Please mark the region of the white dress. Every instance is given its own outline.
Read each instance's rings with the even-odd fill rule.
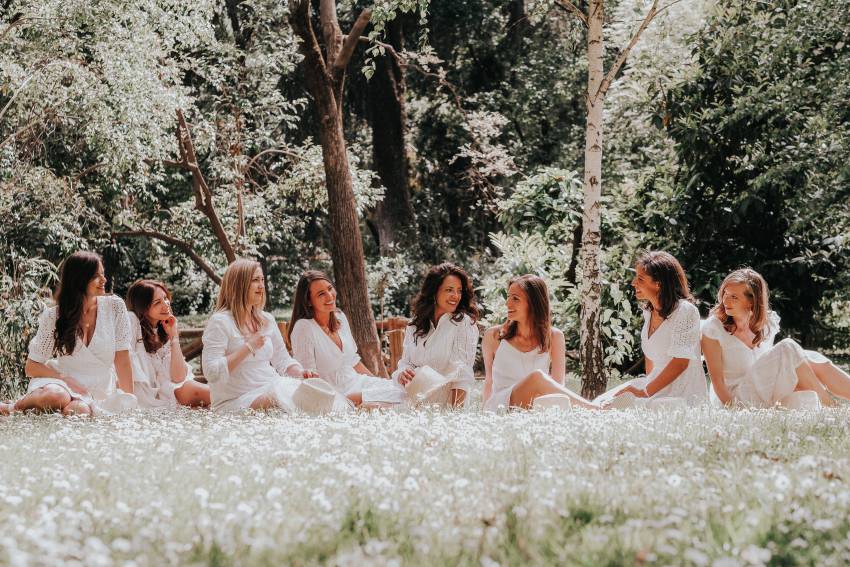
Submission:
[[[709,317],[702,325],[702,335],[719,342],[722,354],[724,381],[735,401],[745,405],[764,408],[772,407],[794,392],[798,381],[795,369],[806,360],[817,363],[830,362],[827,358],[814,351],[805,350],[792,339],[785,339],[774,345],[774,340],[780,329],[780,317],[772,310],[768,315],[768,324],[765,337],[758,346],[752,348],[725,330],[721,322],[714,316]]]
[[[644,323],[641,333],[641,347],[645,357],[651,361],[652,369],[649,374],[628,381],[594,399],[594,403],[606,403],[612,400],[617,392],[630,385],[642,390],[655,379],[674,358],[688,359],[689,363],[685,370],[669,384],[649,398],[649,402],[666,399],[683,400],[688,406],[707,402],[708,398],[707,382],[701,360],[700,335],[700,316],[697,307],[689,301],[679,300],[678,304],[669,317],[662,322],[650,337],[648,333],[651,315],[651,311],[644,310]]]
[[[346,317],[341,311],[336,311],[336,317],[340,324],[338,334],[342,344],[341,350],[312,318],[297,320],[290,336],[294,355],[304,368],[315,371],[345,397],[360,392],[363,403],[401,403],[405,396],[404,389],[394,381],[358,373],[354,368],[361,360],[357,352],[357,348]]]
[[[492,393],[489,399],[485,401],[483,409],[487,411],[496,411],[501,407],[506,408],[510,407],[510,397],[515,386],[535,370],[540,370],[548,375],[550,371],[551,359],[549,351],[541,352],[537,347],[527,352],[520,351],[507,340],[501,339],[497,348],[492,365]]]
[[[211,402],[213,410],[228,411],[247,409],[259,396],[272,395],[283,410],[291,412],[296,410],[292,395],[299,385],[303,370],[296,360],[290,356],[273,316],[267,312],[262,312],[263,326],[259,332],[267,337],[265,343],[253,355],[249,354],[233,371],[229,371],[226,357],[242,347],[246,341],[230,311],[225,310],[217,312],[210,317],[203,334],[202,369],[210,387]]]
[[[139,406],[144,408],[163,407],[175,407],[178,403],[174,394],[187,380],[191,380],[193,375],[191,367],[186,362],[185,367],[185,378],[177,384],[171,380],[171,343],[168,342],[155,352],[151,353],[146,350],[142,337],[142,331],[140,322],[134,312],[128,312],[131,333],[130,354],[133,372],[134,386],[134,393],[139,401]]]
[[[474,382],[473,366],[475,361],[479,333],[477,325],[465,313],[460,321],[454,321],[450,314],[445,314],[438,321],[436,327],[431,325],[429,332],[423,337],[415,337],[416,327],[410,325],[405,330],[402,355],[397,368],[392,377],[396,383],[404,370],[427,366],[449,379],[447,385],[427,399],[425,403],[446,405],[450,402],[451,389],[458,389],[468,393]]]
[[[72,377],[90,391],[90,395],[84,396],[72,391],[65,382],[56,378],[30,378],[27,393],[50,384],[62,387],[75,399],[82,400],[91,406],[94,414],[120,409],[129,409],[135,405],[135,399],[129,394],[116,394],[117,377],[114,368],[115,352],[129,350],[130,330],[125,302],[119,296],[97,296],[97,312],[94,332],[88,345],[78,335],[73,353],[56,357],[54,352],[55,342],[54,334],[56,325],[58,307],[54,306],[45,310],[40,317],[37,333],[30,342],[28,356],[33,361],[48,365],[64,375]]]

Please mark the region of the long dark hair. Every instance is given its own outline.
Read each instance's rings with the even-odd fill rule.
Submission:
[[[746,286],[745,294],[752,304],[752,314],[749,321],[749,328],[754,334],[752,345],[757,346],[766,338],[769,321],[768,315],[770,310],[769,303],[769,292],[768,285],[762,276],[752,268],[741,268],[730,273],[723,281],[718,292],[717,304],[712,308],[711,313],[722,323],[725,330],[730,334],[734,334],[737,328],[734,318],[726,313],[723,303],[723,298],[726,288],[730,284],[742,284]]]
[[[416,328],[415,337],[425,337],[430,329],[433,316],[436,309],[436,299],[437,293],[444,280],[449,276],[456,276],[461,282],[462,295],[456,310],[450,319],[456,322],[462,321],[464,315],[469,316],[473,323],[477,322],[480,315],[475,298],[471,278],[462,268],[451,263],[446,262],[430,268],[426,273],[419,292],[413,302],[413,318],[410,324]]]
[[[171,294],[162,282],[151,280],[139,280],[131,285],[128,290],[126,300],[127,308],[135,314],[139,320],[142,333],[142,339],[147,353],[153,353],[159,350],[167,341],[167,334],[160,320],[154,328],[151,324],[146,315],[152,304],[156,290],[160,289],[165,293],[166,299],[171,300]]]
[[[662,318],[667,319],[675,310],[679,300],[683,299],[693,303],[693,298],[690,292],[687,278],[681,264],[669,253],[662,251],[648,251],[641,254],[635,264],[645,271],[654,281],[658,282],[660,287],[659,294],[660,305],[658,311]],[[651,311],[655,308],[648,301],[645,308]]]
[[[520,287],[526,295],[529,306],[530,326],[541,353],[550,351],[551,345],[551,331],[552,325],[551,312],[547,285],[541,277],[532,274],[520,275],[510,279],[507,286],[516,285]],[[516,321],[510,321],[503,326],[503,330],[500,332],[499,339],[510,339],[517,335],[518,325]]]
[[[324,272],[316,270],[309,270],[302,273],[296,285],[293,302],[292,315],[287,330],[288,337],[291,342],[291,335],[297,321],[301,319],[309,319],[314,317],[314,311],[310,301],[310,296],[309,289],[312,282],[317,281],[326,281],[333,285],[332,281]],[[330,313],[328,328],[332,334],[339,329],[340,324],[334,313]]]
[[[86,251],[78,251],[66,258],[60,268],[60,280],[54,296],[57,304],[57,318],[54,333],[55,354],[60,356],[72,354],[75,350],[77,338],[81,331],[79,327],[83,312],[84,301],[89,283],[96,277],[98,270],[102,265],[102,259],[98,254]]]

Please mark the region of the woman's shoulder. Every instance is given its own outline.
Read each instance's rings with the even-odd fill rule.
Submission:
[[[719,340],[726,334],[728,334],[722,323],[715,315],[711,314],[707,319],[701,321],[700,328],[701,334],[706,337],[715,340]]]
[[[140,327],[141,325],[140,319],[138,317],[135,312],[131,311],[132,310],[127,310],[127,315],[129,323],[133,327]]]
[[[494,340],[498,340],[500,336],[503,329],[503,325],[496,325],[489,327],[485,330],[484,335],[484,339]]]
[[[780,328],[780,324],[781,318],[778,313],[770,309],[767,314],[767,325],[770,329],[770,333],[775,334],[779,332]]]
[[[104,305],[116,312],[128,312],[125,301],[120,297],[116,295],[105,295],[97,297],[101,305]]]
[[[292,328],[293,333],[297,331],[302,332],[310,327],[313,320],[312,318],[301,318],[296,321]]]
[[[558,340],[563,340],[564,338],[564,333],[559,328],[552,326],[551,329],[551,338],[553,341]]]
[[[681,316],[691,316],[695,315],[699,318],[699,310],[695,304],[691,301],[687,299],[679,299],[673,313],[677,314]]]
[[[230,310],[218,310],[213,313],[208,319],[207,326],[214,325],[220,326],[227,325],[236,325],[235,320]]]

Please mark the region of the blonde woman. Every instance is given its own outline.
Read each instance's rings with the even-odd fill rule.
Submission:
[[[773,344],[780,329],[778,315],[769,309],[769,290],[764,278],[753,269],[745,268],[730,273],[721,284],[716,305],[702,327],[702,347],[715,394],[724,405],[740,404],[757,407],[771,407],[775,405],[793,405],[793,393],[803,391],[814,392],[822,405],[833,406],[835,401],[830,394],[850,400],[850,377],[817,352],[805,350],[790,338]]]
[[[215,312],[208,322],[203,334],[202,367],[209,383],[213,410],[223,411],[245,409],[263,410],[275,408],[291,411],[297,409],[292,397],[303,378],[315,377],[314,373],[305,371],[297,361],[290,356],[273,316],[264,310],[266,297],[263,273],[259,262],[239,258],[228,267],[223,278]]]

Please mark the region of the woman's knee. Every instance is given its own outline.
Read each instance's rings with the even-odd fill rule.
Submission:
[[[30,405],[36,406],[41,409],[48,410],[60,410],[72,402],[71,395],[62,387],[54,385],[49,385],[38,389],[31,394]]]
[[[277,400],[271,395],[266,394],[258,397],[251,403],[250,408],[254,410],[266,410],[278,407]]]

